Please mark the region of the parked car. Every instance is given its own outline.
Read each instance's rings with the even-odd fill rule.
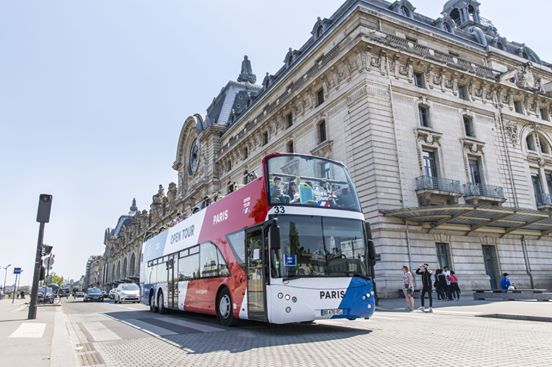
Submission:
[[[115,293],[115,303],[121,303],[125,301],[129,301],[138,303],[140,298],[140,288],[136,284],[132,283],[124,283],[117,286]]]
[[[70,293],[70,289],[68,288],[60,288],[59,291],[59,296],[62,297],[69,297]]]
[[[81,291],[76,291],[74,297],[77,298],[83,298],[85,295],[85,293]]]
[[[103,302],[103,295],[100,289],[98,288],[88,288],[84,296],[84,302],[91,301],[98,301]]]
[[[44,287],[38,289],[38,297],[37,302],[40,303],[46,303],[53,304],[54,302],[55,297],[53,291],[53,289],[49,287],[44,288]]]
[[[115,299],[115,296],[117,288],[112,288],[109,292],[109,298],[113,300]]]
[[[102,293],[104,300],[108,298],[109,296],[108,292],[104,290],[102,290]]]

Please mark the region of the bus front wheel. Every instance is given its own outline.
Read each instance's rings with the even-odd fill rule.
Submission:
[[[234,325],[238,322],[234,317],[232,310],[232,301],[229,292],[227,288],[223,288],[219,293],[217,300],[216,306],[217,318],[219,319],[220,323],[226,326],[230,326]]]
[[[164,306],[163,295],[162,291],[159,291],[158,297],[157,308],[159,313],[161,314],[165,314],[166,312],[166,310]]]

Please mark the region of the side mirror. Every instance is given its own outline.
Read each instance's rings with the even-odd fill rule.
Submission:
[[[365,227],[366,245],[368,253],[368,263],[371,267],[376,265],[376,260],[377,256],[374,242],[372,240],[372,235],[370,225],[368,222],[365,222]]]
[[[281,248],[280,243],[280,230],[277,219],[274,219],[270,228],[270,248],[274,250],[277,250]]]
[[[375,245],[373,241],[371,240],[367,240],[368,254],[369,262],[370,266],[375,266],[376,264],[376,256],[377,258],[376,252]]]

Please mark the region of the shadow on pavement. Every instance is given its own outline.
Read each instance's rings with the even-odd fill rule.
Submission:
[[[311,323],[278,325],[249,321],[241,321],[236,327],[227,327],[220,325],[214,316],[180,312],[175,312],[165,315],[152,314],[149,310],[139,311],[109,312],[105,315],[132,325],[134,321],[145,322],[154,318],[160,320],[160,324],[164,324],[163,320],[169,321],[173,319],[191,322],[214,327],[220,330],[207,332],[194,331],[162,336],[161,338],[176,344],[190,354],[202,354],[217,351],[227,351],[233,353],[237,353],[259,348],[278,346],[292,346],[296,344],[302,344],[315,343],[355,337],[361,335],[371,334],[371,330],[355,327],[355,321],[350,321],[350,328],[338,325]]]

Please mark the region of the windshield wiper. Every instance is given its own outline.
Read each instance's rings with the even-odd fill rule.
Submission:
[[[351,273],[347,273],[354,277],[358,277],[366,280],[371,280],[371,277],[367,275],[362,274],[360,273],[353,272]]]
[[[284,283],[285,282],[290,280],[294,280],[299,279],[305,277],[303,276],[288,276],[290,277],[285,277],[282,279]]]

